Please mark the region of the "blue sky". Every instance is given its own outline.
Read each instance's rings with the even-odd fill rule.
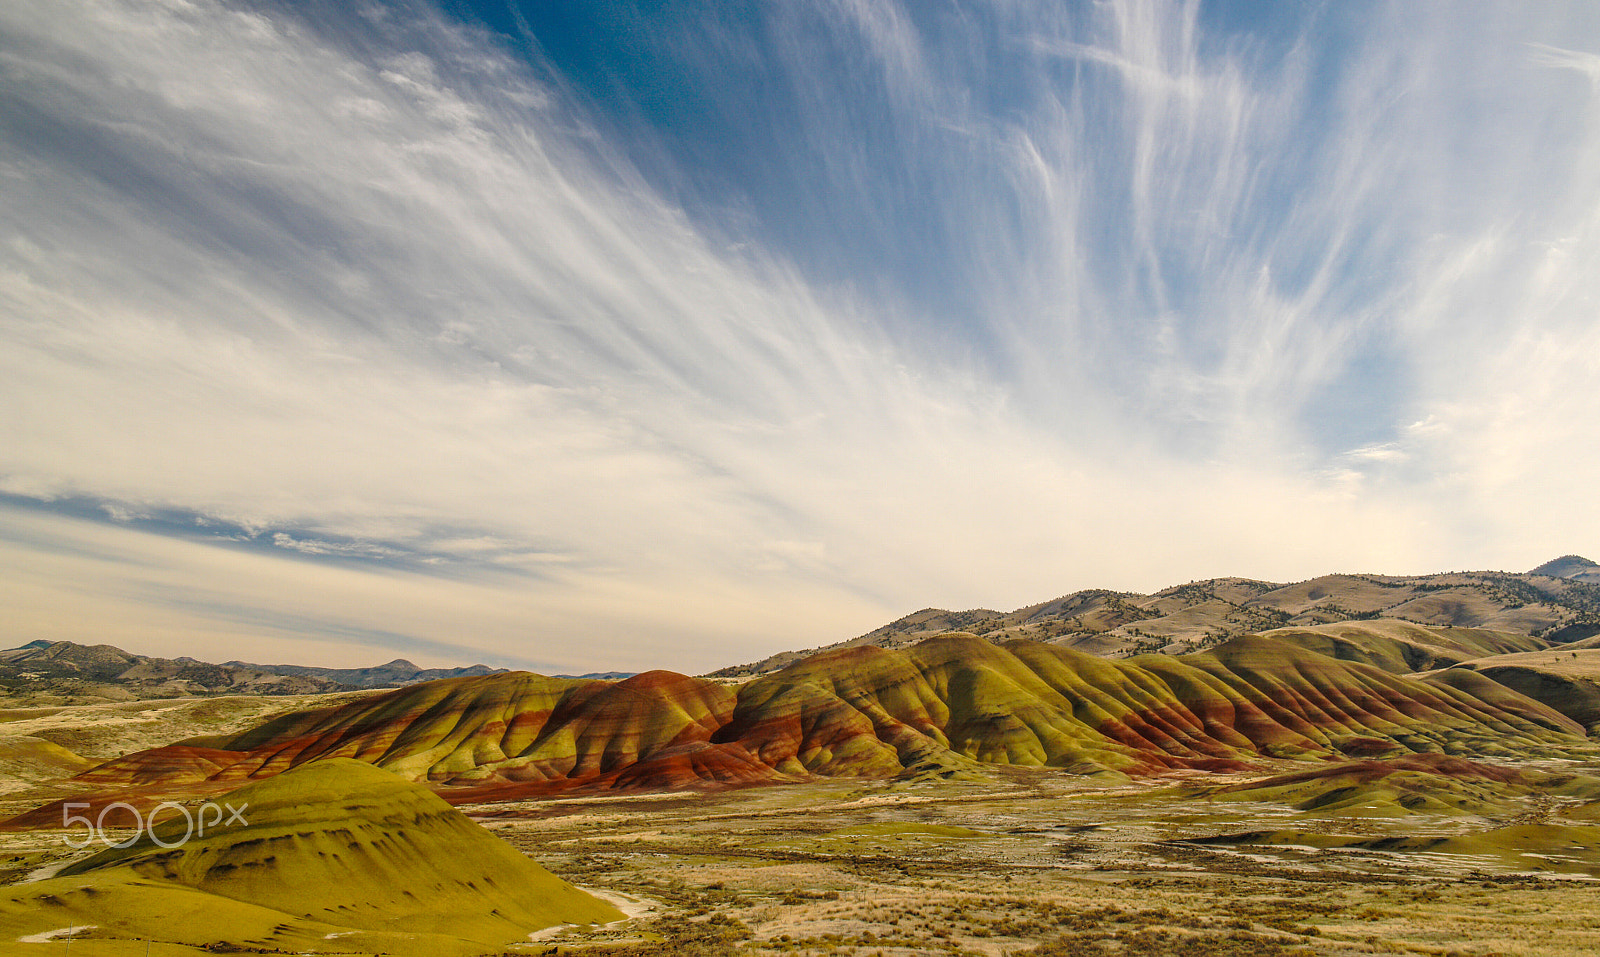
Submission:
[[[1089,586],[1141,590],[1222,574],[1288,581],[1333,571],[1523,570],[1563,552],[1594,552],[1600,346],[1600,9],[1589,3],[1012,2],[575,3],[259,3],[41,0],[0,9],[0,564],[8,644],[40,637],[109,642],[147,653],[356,664],[403,654],[432,665],[476,660],[555,671],[668,668],[690,672],[853,636],[921,606],[1011,608]]]

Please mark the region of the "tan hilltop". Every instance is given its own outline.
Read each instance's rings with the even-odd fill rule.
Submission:
[[[1170,587],[1148,595],[1098,589],[1082,591],[1005,613],[984,609],[957,612],[926,608],[848,641],[805,652],[784,652],[759,661],[714,671],[713,676],[734,679],[766,674],[811,654],[840,647],[869,646],[899,649],[936,634],[959,629],[998,642],[1027,637],[1096,654],[1125,655],[1151,651],[1182,652],[1205,647],[1238,635],[1345,621],[1395,620],[1420,625],[1488,630],[1565,642],[1600,634],[1600,567],[1577,556],[1566,556],[1523,575],[1500,572],[1461,572],[1416,576],[1334,574],[1287,585],[1240,578],[1218,578]]]

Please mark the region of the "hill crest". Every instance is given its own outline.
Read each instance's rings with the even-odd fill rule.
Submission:
[[[106,850],[62,869],[58,876],[13,888],[0,897],[0,921],[10,933],[21,921],[36,920],[37,928],[22,924],[21,933],[60,926],[64,917],[81,924],[104,923],[103,914],[115,913],[117,935],[133,940],[155,938],[205,947],[220,936],[237,935],[270,952],[308,952],[304,942],[341,938],[354,952],[461,953],[461,940],[498,947],[528,940],[528,933],[557,924],[609,922],[624,917],[614,907],[560,880],[423,787],[363,762],[337,758],[302,767],[219,796],[218,803],[240,810],[240,817],[194,835],[182,817],[169,817],[131,846]]]
[[[827,649],[865,645],[899,649],[945,631],[966,631],[995,642],[1028,638],[1100,655],[1122,657],[1148,652],[1176,654],[1203,649],[1233,636],[1340,622],[1394,619],[1418,625],[1469,628],[1546,638],[1559,643],[1600,635],[1600,572],[1593,581],[1538,573],[1454,572],[1417,576],[1336,573],[1287,585],[1231,576],[1168,587],[1147,595],[1101,589],[1085,590],[1004,613],[983,609],[956,612],[925,608],[853,639],[804,651],[781,652],[758,661],[711,671],[710,677],[737,680],[771,673]]]
[[[1600,565],[1584,557],[1574,554],[1569,554],[1547,562],[1532,570],[1527,574],[1571,579],[1589,582],[1600,582]]]
[[[10,698],[13,705],[46,705],[101,700],[118,701],[173,697],[221,695],[291,695],[325,693],[370,688],[390,688],[450,677],[491,674],[503,671],[479,664],[463,668],[423,669],[403,658],[370,668],[343,669],[289,665],[259,665],[235,660],[215,665],[186,656],[170,659],[137,654],[109,645],[86,645],[74,642],[36,639],[15,648],[0,650],[0,700]]]
[[[1421,751],[1506,755],[1582,745],[1584,729],[1568,717],[1467,670],[1423,679],[1334,658],[1274,637],[1240,636],[1196,654],[1110,659],[1022,638],[1001,643],[954,632],[903,649],[857,646],[833,649],[734,688],[708,679],[654,671],[617,683],[564,681],[523,672],[453,679],[405,688],[329,708],[285,715],[235,736],[189,741],[126,756],[84,772],[77,780],[92,787],[199,787],[265,777],[327,758],[355,757],[413,780],[464,790],[462,800],[485,800],[582,788],[681,788],[776,783],[820,777],[959,776],[989,763],[1056,767],[1083,773],[1146,773],[1175,768],[1240,769],[1264,758],[1364,756]]]

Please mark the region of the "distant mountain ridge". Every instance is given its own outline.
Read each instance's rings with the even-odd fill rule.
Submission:
[[[332,668],[292,665],[261,665],[234,660],[223,663],[223,667],[261,671],[276,675],[312,677],[334,682],[354,688],[390,688],[446,678],[494,674],[506,671],[479,664],[464,667],[424,669],[405,659],[398,658],[383,664],[366,668]]]
[[[281,675],[255,668],[218,665],[187,658],[169,659],[133,654],[110,645],[85,645],[67,641],[33,640],[17,648],[0,651],[0,690],[15,701],[44,704],[90,699],[117,700],[232,694],[267,695],[295,695],[350,690],[349,686],[314,676]]]
[[[1560,644],[1600,635],[1600,565],[1570,554],[1523,574],[1500,572],[1454,572],[1416,576],[1333,574],[1287,585],[1242,578],[1218,578],[1169,587],[1149,595],[1092,588],[1012,611],[923,609],[853,639],[804,651],[782,652],[762,660],[712,671],[710,677],[741,679],[771,673],[812,655],[844,647],[904,648],[935,635],[961,630],[998,642],[1024,637],[1113,658],[1155,650],[1174,654],[1206,648],[1235,636],[1345,621],[1392,619],[1422,625],[1483,629],[1542,638]]]
[[[217,695],[295,695],[397,687],[444,678],[488,675],[505,671],[479,664],[462,668],[423,669],[401,658],[372,668],[340,669],[290,665],[258,665],[237,660],[215,665],[189,657],[170,659],[135,654],[110,645],[85,645],[68,641],[34,640],[14,649],[0,650],[0,698],[11,698],[11,703],[50,704],[89,699],[118,700]]]

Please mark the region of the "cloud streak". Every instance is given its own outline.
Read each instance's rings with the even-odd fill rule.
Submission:
[[[1344,567],[1398,572],[1537,561],[1578,548],[1570,529],[1597,526],[1580,478],[1594,462],[1600,178],[1592,61],[1570,38],[1600,40],[1576,4],[1468,17],[1406,3],[1318,15],[1268,36],[1195,4],[1125,0],[1070,15],[1026,5],[797,4],[709,19],[706,43],[663,43],[680,77],[755,70],[765,82],[686,88],[678,99],[727,124],[767,89],[746,136],[696,140],[644,106],[604,102],[560,61],[418,3],[359,7],[86,1],[14,4],[0,12],[0,379],[0,476],[9,563],[52,555],[17,638],[113,633],[169,651],[194,635],[241,656],[251,633],[309,661],[319,620],[340,664],[379,648],[580,670],[667,666],[689,671],[849,636],[922,604],[1015,606],[1081,586],[1148,588],[1212,573],[1287,579]]]

